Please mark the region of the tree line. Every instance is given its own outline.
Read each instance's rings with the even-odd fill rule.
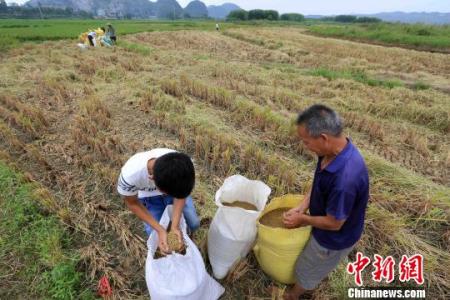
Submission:
[[[275,21],[279,20],[288,21],[303,21],[305,17],[301,14],[295,13],[288,13],[280,15],[277,10],[268,10],[256,9],[247,11],[242,9],[240,10],[235,10],[229,13],[226,20],[233,21],[259,20],[266,20]]]
[[[244,21],[251,20],[288,21],[301,22],[305,20],[304,15],[297,13],[286,13],[280,15],[277,11],[273,10],[268,10],[256,9],[247,11],[241,9],[239,10],[235,10],[229,13],[227,17],[227,21]],[[321,18],[320,20],[325,21],[330,21],[346,23],[377,23],[382,21],[378,18],[370,17],[359,17],[351,15],[337,15],[339,16]]]
[[[337,15],[339,16],[331,17],[326,17],[321,19],[324,21],[330,21],[346,23],[377,23],[382,22],[382,20],[374,17],[360,17],[352,15]]]

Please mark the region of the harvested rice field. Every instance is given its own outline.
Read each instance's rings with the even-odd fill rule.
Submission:
[[[364,236],[350,256],[353,260],[357,250],[367,255],[393,256],[397,262],[404,255],[422,254],[424,258],[425,288],[429,299],[449,299],[450,281],[450,55],[387,47],[308,35],[302,27],[230,28],[219,33],[196,30],[140,33],[123,36],[117,47],[80,51],[72,41],[50,41],[37,44],[25,44],[0,55],[0,158],[25,174],[27,179],[40,185],[40,203],[47,213],[57,217],[72,234],[71,250],[80,258],[76,268],[86,276],[83,287],[95,291],[102,275],[109,278],[115,299],[148,299],[144,274],[146,239],[142,223],[127,210],[116,191],[116,182],[123,163],[134,153],[158,147],[177,149],[193,156],[198,180],[192,197],[201,219],[201,227],[194,237],[210,271],[205,247],[207,230],[216,210],[214,194],[226,177],[236,174],[263,181],[272,188],[271,198],[289,193],[301,194],[310,186],[316,162],[314,155],[306,151],[295,135],[295,117],[300,111],[315,103],[323,103],[337,110],[345,121],[345,132],[361,150],[369,169],[371,185]],[[274,282],[262,272],[251,252],[227,278],[221,281],[226,290],[223,299],[277,299],[285,287]],[[343,299],[355,279],[344,271],[347,264],[343,263],[307,298],[316,299]],[[18,287],[13,276],[2,278],[0,298],[8,298],[8,291]],[[364,272],[366,286],[384,285],[372,281],[370,272]],[[394,282],[395,286],[416,286],[414,281],[408,283]]]

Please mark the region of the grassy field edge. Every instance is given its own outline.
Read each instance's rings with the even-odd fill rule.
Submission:
[[[7,299],[19,298],[38,299],[95,299],[93,293],[84,286],[84,274],[77,269],[79,259],[76,251],[73,250],[74,245],[69,233],[55,215],[49,214],[40,202],[42,199],[37,192],[41,188],[35,183],[30,181],[22,174],[4,162],[0,160],[0,262],[0,273],[4,274],[0,286],[0,298]]]
[[[314,25],[309,27],[307,33],[317,36],[335,38],[390,47],[399,47],[413,50],[434,52],[447,54],[450,53],[450,41],[449,37],[450,27],[446,25],[410,24],[390,23],[381,23],[379,24],[352,25],[340,24],[322,24]]]

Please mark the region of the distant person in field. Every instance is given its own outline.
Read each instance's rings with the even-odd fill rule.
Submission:
[[[106,47],[110,47],[114,45],[114,43],[110,36],[108,32],[108,28],[106,29],[103,27],[101,27],[101,31],[102,30],[104,34],[101,36],[100,36],[99,40],[101,45]]]
[[[368,172],[363,157],[350,139],[344,136],[342,120],[336,112],[323,105],[313,105],[299,115],[297,121],[297,134],[307,149],[318,155],[318,161],[315,171],[312,188],[299,206],[285,213],[284,218],[285,227],[293,228],[312,225],[312,234],[304,249],[297,260],[295,269],[296,283],[283,297],[288,300],[297,299],[308,290],[313,290],[333,270],[337,267],[338,263],[350,253],[361,236],[364,228],[365,213],[369,197],[369,181]]]
[[[87,37],[89,41],[90,46],[95,47],[96,47],[97,43],[96,41],[97,33],[94,31],[92,31],[88,33]]]
[[[219,25],[217,22],[216,24],[215,28],[216,26],[216,31],[219,31],[220,30]]]
[[[97,47],[99,35],[101,38],[105,32],[105,28],[103,27],[100,28],[96,30],[90,31],[87,36],[87,37],[89,41],[90,46],[95,47]]]
[[[182,235],[179,226],[182,213],[191,232],[195,231],[200,226],[199,219],[194,206],[193,200],[190,196],[195,184],[195,171],[193,163],[189,156],[171,149],[159,148],[150,151],[138,153],[132,156],[125,164],[122,168],[118,181],[117,191],[123,198],[128,208],[139,218],[144,222],[145,230],[149,236],[154,229],[158,233],[159,247],[163,253],[167,253],[168,249],[167,238],[167,232],[159,223],[163,213],[167,205],[173,205],[173,210],[171,230],[176,233],[181,243]]]
[[[110,38],[114,44],[117,42],[116,31],[114,27],[113,27],[111,23],[108,23],[107,25],[106,32],[106,36]]]

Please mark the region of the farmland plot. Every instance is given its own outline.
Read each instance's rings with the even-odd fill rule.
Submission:
[[[195,238],[206,260],[205,243],[207,230],[215,209],[212,196],[226,177],[237,173],[266,182],[272,189],[271,197],[291,193],[303,193],[310,184],[315,163],[313,155],[305,150],[295,136],[295,117],[298,112],[314,103],[324,103],[339,111],[346,123],[346,133],[362,151],[368,165],[371,178],[371,196],[365,232],[356,249],[366,254],[392,255],[399,260],[402,254],[424,254],[427,295],[433,298],[444,298],[450,287],[449,263],[450,167],[450,62],[448,55],[369,45],[304,35],[301,29],[267,28],[263,29],[230,29],[224,33],[191,31],[140,33],[124,37],[125,41],[115,49],[98,49],[81,52],[75,46],[63,41],[24,46],[13,50],[0,59],[0,147],[3,158],[12,161],[47,189],[52,199],[53,212],[79,236],[77,252],[94,289],[101,275],[109,276],[116,295],[121,298],[141,298],[147,295],[143,270],[146,254],[143,225],[125,209],[114,189],[121,165],[134,153],[157,147],[168,147],[181,150],[193,156],[198,175],[193,197],[200,214],[202,226]],[[225,299],[274,297],[284,288],[270,280],[258,267],[251,253],[222,283],[226,289]],[[353,279],[345,274],[343,264],[310,297],[341,299]]]

